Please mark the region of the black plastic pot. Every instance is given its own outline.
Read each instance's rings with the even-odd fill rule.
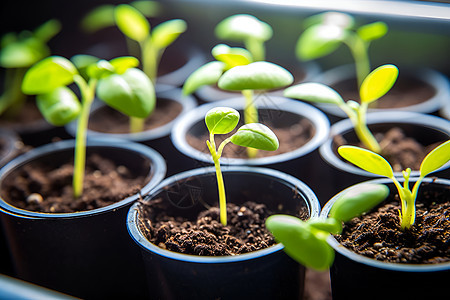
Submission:
[[[23,155],[16,158],[0,170],[0,190],[2,199],[0,199],[1,216],[17,277],[23,280],[74,296],[88,299],[111,298],[144,298],[146,291],[141,277],[143,270],[138,248],[134,245],[127,232],[125,222],[128,209],[141,195],[136,194],[114,204],[93,210],[71,213],[40,213],[17,208],[5,201],[1,184],[8,178],[13,178],[22,167],[38,160],[49,165],[58,165],[66,162],[73,157],[74,141],[68,140],[36,148]],[[127,167],[133,172],[148,177],[148,183],[141,189],[140,194],[146,194],[165,177],[166,167],[163,158],[154,150],[144,145],[112,139],[99,139],[94,141],[88,141],[87,154],[97,153]]]
[[[305,118],[312,123],[315,130],[313,137],[303,146],[293,151],[272,156],[250,159],[222,157],[220,162],[224,165],[243,165],[267,167],[282,171],[301,179],[313,189],[320,199],[320,167],[323,162],[318,153],[318,148],[327,138],[329,134],[329,121],[322,112],[311,105],[283,97],[269,96],[256,98],[255,104],[258,108],[260,122],[270,121],[280,127],[288,127]],[[240,111],[241,115],[245,105],[244,98],[232,98],[227,100],[217,101],[213,103],[204,104],[189,112],[177,121],[172,130],[171,138],[174,145],[183,155],[179,160],[186,170],[202,166],[213,164],[210,154],[194,148],[187,141],[187,135],[201,136],[208,132],[204,121],[204,117],[210,108],[222,106],[231,107]]]
[[[357,254],[341,245],[332,235],[328,240],[329,244],[334,248],[336,255],[334,263],[330,270],[332,294],[334,300],[371,299],[439,299],[448,293],[448,281],[450,277],[450,263],[432,264],[411,264],[389,263],[373,259]],[[419,190],[418,200],[424,191],[436,189],[449,190],[450,181],[445,179],[437,179],[425,178]],[[398,192],[390,179],[377,179],[360,183],[380,183],[387,184],[391,190],[391,195]],[[330,200],[324,207],[321,213],[321,217],[326,217],[335,201],[345,191],[342,191]],[[415,182],[417,178],[410,181]],[[346,190],[356,187],[352,186]]]
[[[87,133],[88,138],[97,138],[101,137],[123,139],[123,140],[142,143],[152,148],[161,153],[166,161],[167,169],[167,174],[171,175],[181,171],[178,167],[177,162],[178,151],[174,147],[170,139],[170,133],[175,122],[183,116],[183,115],[197,106],[196,101],[192,96],[183,96],[181,89],[167,86],[168,85],[161,85],[163,92],[157,92],[157,100],[161,101],[165,99],[179,103],[182,107],[182,110],[178,116],[173,120],[159,127],[138,133],[107,133],[90,130]],[[90,118],[95,118],[96,112],[108,107],[102,103],[104,102],[98,101],[91,111]],[[66,127],[67,131],[73,136],[75,137],[77,122],[70,122]]]
[[[215,86],[206,85],[199,88],[195,93],[195,94],[200,101],[200,103],[205,103],[218,101],[242,96],[240,91],[235,92],[222,90]],[[316,77],[320,74],[320,68],[318,64],[314,62],[299,63],[297,62],[294,67],[294,69],[289,69],[294,75],[295,80],[294,84],[298,84],[302,82],[312,81],[311,80]],[[283,96],[283,89],[266,92],[273,96]]]
[[[147,274],[150,297],[156,299],[301,299],[302,295],[305,269],[286,255],[281,244],[277,244],[265,249],[239,255],[214,257],[187,255],[165,250],[149,242],[139,229],[139,204],[135,204],[129,209],[127,225],[131,236],[141,248]],[[317,216],[320,205],[312,190],[299,180],[282,172],[265,168],[257,168],[245,166],[224,166],[223,173],[228,202],[238,198],[243,201],[250,200],[262,203],[267,196],[273,195],[278,200],[265,204],[274,210],[281,204],[294,214],[302,207],[307,208],[310,217]],[[214,167],[207,167],[184,172],[165,179],[145,198],[146,202],[158,198],[168,201],[173,205],[173,216],[187,216],[197,214],[207,206],[219,204]]]
[[[411,112],[400,112],[376,112],[367,114],[367,123],[369,128],[373,133],[380,132],[385,132],[394,127],[399,127],[408,135],[424,145],[429,145],[438,142],[450,139],[450,121],[435,116]],[[335,152],[334,148],[333,137],[336,135],[341,135],[350,143],[356,144],[358,140],[349,119],[345,119],[333,124],[330,131],[331,136],[327,140],[319,149],[320,155],[326,163],[326,167],[322,173],[322,178],[327,184],[324,189],[328,199],[338,192],[347,187],[356,183],[381,176],[375,175],[363,170],[344,160]],[[432,175],[447,178],[450,163],[449,162]],[[410,176],[419,176],[419,171],[414,169]],[[394,172],[395,177],[402,177],[401,172]]]
[[[437,114],[445,102],[447,102],[450,97],[450,85],[446,76],[436,70],[430,69],[419,69],[403,68],[399,67],[399,77],[396,84],[400,81],[408,82],[408,78],[422,82],[428,85],[434,90],[434,94],[428,99],[420,103],[409,106],[394,108],[369,108],[369,112],[380,112],[401,111],[405,111],[429,114]],[[329,86],[348,80],[354,81],[356,89],[355,65],[344,65],[324,72],[318,75],[314,80],[314,81],[323,83]],[[334,123],[348,116],[339,108],[334,105],[324,104],[318,104],[316,105],[329,116],[331,122]],[[346,101],[352,99],[343,99]]]

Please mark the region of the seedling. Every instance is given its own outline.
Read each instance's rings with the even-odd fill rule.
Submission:
[[[359,91],[361,103],[351,100],[345,102],[341,96],[333,89],[323,84],[317,83],[303,83],[287,88],[284,92],[284,96],[292,98],[304,100],[316,103],[322,103],[336,105],[344,111],[352,122],[354,129],[360,141],[369,149],[377,153],[381,153],[381,147],[367,126],[366,119],[367,110],[369,105],[383,96],[392,88],[398,76],[398,70],[396,66],[388,64],[379,67],[370,73],[364,80]]]
[[[61,56],[50,56],[34,65],[26,72],[22,86],[22,91],[29,95],[36,95],[37,105],[46,120],[53,125],[62,126],[78,118],[76,137],[73,182],[73,189],[74,197],[80,197],[83,191],[83,183],[86,153],[86,134],[90,109],[96,93],[98,97],[108,105],[127,115],[139,118],[146,118],[154,108],[155,102],[153,85],[146,75],[140,70],[135,67],[140,63],[135,57],[119,57],[110,61],[100,60],[88,66],[86,71],[88,82],[84,79],[71,61]],[[77,84],[82,98],[78,99],[74,92],[67,86],[73,83]]]
[[[285,69],[273,63],[261,61],[257,62],[253,62],[252,56],[246,49],[240,48],[232,48],[223,44],[219,44],[213,48],[212,53],[217,60],[204,65],[192,73],[187,79],[183,87],[183,93],[187,95],[194,92],[203,85],[210,85],[217,84],[220,89],[234,91],[240,91],[245,99],[244,116],[244,120],[246,124],[258,122],[258,112],[254,102],[254,91],[257,90],[261,91],[279,88],[289,85],[293,82],[293,77],[291,73]],[[257,152],[253,149],[248,149],[249,158],[255,157]]]
[[[376,22],[368,24],[355,28],[355,23],[353,17],[345,13],[331,12],[327,12],[316,15],[310,17],[305,20],[306,29],[300,36],[297,42],[296,49],[296,55],[301,60],[313,60],[330,54],[337,50],[342,43],[349,47],[355,63],[358,87],[360,87],[364,79],[371,70],[368,50],[371,42],[384,36],[388,30],[388,26],[383,22]]]
[[[424,177],[440,168],[450,160],[450,139],[431,151],[423,160],[420,167],[420,176],[413,186],[412,190],[409,189],[409,181],[412,169],[408,168],[402,172],[404,179],[403,187],[398,181],[394,175],[393,169],[387,161],[381,156],[368,150],[353,146],[342,146],[338,148],[339,154],[344,158],[362,169],[374,174],[390,178],[394,183],[398,191],[401,200],[400,223],[401,230],[409,229],[414,224],[416,212],[415,203],[419,187]]]
[[[228,41],[244,43],[246,49],[251,53],[254,60],[257,61],[264,61],[266,52],[264,43],[272,37],[273,31],[270,25],[249,14],[238,14],[226,18],[217,25],[215,29],[215,35],[220,39]]]
[[[265,125],[258,123],[247,124],[242,126],[232,135],[224,140],[217,149],[214,137],[215,134],[227,134],[234,130],[238,123],[240,118],[239,112],[232,108],[224,107],[217,107],[208,111],[205,116],[205,122],[210,134],[210,138],[206,142],[215,166],[219,196],[220,221],[225,227],[227,223],[226,198],[224,183],[220,165],[220,160],[224,147],[230,142],[238,146],[249,147],[262,150],[273,151],[277,150],[279,146],[278,140],[275,134]]]
[[[24,75],[29,67],[44,58],[50,55],[50,50],[47,45],[48,41],[60,31],[61,25],[59,21],[52,19],[43,24],[33,31],[23,31],[18,34],[12,32],[4,35],[1,40],[0,61],[0,67],[5,68],[4,91],[0,98],[0,115],[4,115],[10,118],[14,118],[21,110],[26,100],[26,96],[21,92],[21,86]]]
[[[358,186],[347,191],[340,196],[333,205],[327,218],[312,218],[306,221],[303,221],[296,217],[287,215],[272,215],[266,221],[266,226],[274,236],[277,241],[282,243],[284,247],[284,251],[295,260],[307,267],[319,270],[324,270],[330,267],[334,260],[334,251],[327,241],[330,234],[340,234],[342,231],[342,224],[349,221],[353,218],[359,216],[368,211],[383,201],[389,193],[389,189],[386,185],[380,184],[367,183]]]

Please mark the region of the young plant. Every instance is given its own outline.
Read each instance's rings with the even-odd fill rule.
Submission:
[[[151,113],[155,106],[154,89],[152,83],[142,71],[136,68],[140,61],[133,57],[119,57],[110,61],[100,60],[88,66],[86,71],[88,82],[83,78],[73,63],[64,57],[56,56],[50,56],[34,65],[26,72],[22,86],[22,91],[29,95],[36,95],[37,105],[46,120],[53,125],[61,126],[76,119],[78,120],[76,136],[73,182],[73,191],[74,197],[80,197],[83,191],[83,183],[86,153],[86,134],[90,109],[96,93],[98,97],[108,105],[127,115],[139,118],[145,118]],[[74,92],[66,86],[76,83],[82,98],[78,99]]]
[[[266,226],[273,235],[277,241],[282,243],[284,247],[284,251],[295,260],[305,266],[311,268],[318,270],[324,270],[330,267],[334,260],[334,252],[332,247],[328,244],[327,240],[330,234],[338,234],[342,233],[342,224],[351,220],[352,218],[357,217],[368,211],[383,201],[389,193],[389,189],[386,185],[378,184],[370,184],[366,183],[355,188],[350,189],[339,197],[333,205],[327,218],[312,218],[306,221],[303,221],[296,217],[287,215],[272,215],[266,221]]]
[[[342,44],[347,45],[351,52],[355,63],[358,87],[360,87],[364,79],[371,70],[368,52],[369,48],[371,42],[384,36],[388,30],[388,26],[383,22],[376,22],[368,24],[355,28],[355,23],[353,17],[345,13],[331,12],[327,12],[316,15],[310,17],[305,20],[305,30],[300,36],[297,42],[296,49],[296,55],[301,60],[313,60],[327,55],[332,53]]]
[[[390,178],[394,183],[398,191],[401,200],[400,223],[401,230],[409,229],[415,223],[415,203],[417,196],[419,187],[424,177],[440,168],[450,160],[450,139],[431,151],[423,160],[420,167],[420,176],[413,186],[412,190],[409,189],[409,181],[412,169],[408,168],[401,172],[405,180],[403,186],[398,181],[395,176],[392,168],[389,163],[381,156],[368,150],[353,146],[342,146],[338,148],[339,154],[344,158],[362,169],[374,174]]]
[[[240,118],[239,112],[232,108],[224,107],[217,107],[208,111],[205,116],[205,122],[211,137],[206,142],[214,163],[216,173],[219,197],[220,221],[225,227],[227,223],[226,198],[224,183],[220,165],[220,160],[224,147],[230,142],[238,146],[249,147],[262,150],[273,151],[277,150],[279,146],[278,140],[275,134],[265,125],[258,123],[247,124],[242,126],[231,136],[226,138],[217,148],[214,137],[215,134],[227,134],[234,130],[237,125]]]
[[[33,31],[24,31],[17,34],[12,32],[4,35],[1,40],[0,61],[0,67],[5,68],[4,88],[3,93],[0,97],[0,114],[12,118],[16,117],[22,108],[26,100],[26,96],[22,93],[21,88],[24,75],[29,67],[44,58],[50,55],[50,50],[47,45],[48,41],[60,31],[61,25],[59,21],[52,19],[43,24]]]
[[[246,49],[251,53],[254,60],[257,61],[264,61],[266,52],[264,43],[272,37],[273,31],[270,25],[249,14],[237,14],[226,18],[216,25],[215,32],[216,37],[228,41],[244,43]]]
[[[344,111],[352,122],[354,129],[360,141],[369,149],[376,153],[380,153],[381,149],[379,144],[367,126],[366,119],[367,110],[369,105],[383,96],[392,88],[398,76],[398,67],[388,64],[379,67],[371,72],[364,80],[359,91],[361,103],[351,100],[345,102],[341,96],[333,89],[325,85],[318,83],[303,83],[287,88],[284,92],[284,96],[292,98],[304,100],[316,103],[322,103],[336,105]]]

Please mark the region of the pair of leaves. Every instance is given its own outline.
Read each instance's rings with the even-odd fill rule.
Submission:
[[[388,64],[379,67],[372,71],[364,80],[360,89],[360,93],[361,101],[368,104],[384,96],[393,86],[398,76],[398,69],[396,66]],[[308,101],[318,103],[324,103],[337,105],[339,106],[345,103],[344,102],[343,98],[333,89],[323,84],[317,83],[303,83],[287,88],[284,92],[284,96]]]
[[[239,146],[255,148],[261,150],[274,151],[278,149],[279,143],[275,134],[265,125],[258,123],[252,123],[241,126],[237,131],[237,132],[230,137],[231,142]],[[233,108],[223,107],[217,107],[208,111],[205,117],[205,122],[208,129],[211,134],[226,134],[234,130],[238,123],[240,118],[239,112]]]

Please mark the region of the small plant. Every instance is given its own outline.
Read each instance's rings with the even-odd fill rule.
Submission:
[[[265,125],[258,123],[247,124],[242,126],[231,136],[226,138],[217,148],[214,137],[215,134],[227,134],[234,130],[238,123],[240,118],[239,112],[232,108],[224,107],[217,107],[208,111],[205,116],[205,122],[211,137],[206,142],[215,166],[219,196],[220,221],[225,227],[227,223],[226,200],[225,188],[220,165],[220,160],[224,147],[230,142],[239,146],[256,148],[261,150],[274,151],[278,149],[279,143],[275,134]]]
[[[291,73],[285,69],[273,63],[263,61],[253,62],[252,56],[246,49],[240,48],[233,48],[223,44],[219,44],[213,48],[212,53],[217,60],[204,65],[192,73],[187,79],[183,87],[183,93],[187,95],[194,92],[203,85],[210,85],[217,84],[220,89],[232,91],[240,91],[245,99],[244,116],[244,120],[246,124],[258,122],[258,113],[257,108],[254,102],[254,90],[262,91],[284,87],[293,83],[293,77]],[[248,149],[249,158],[255,157],[257,152],[252,149]]]
[[[244,43],[246,49],[251,53],[254,60],[257,61],[264,61],[266,52],[264,43],[272,37],[273,31],[270,25],[249,14],[237,14],[226,18],[217,24],[215,31],[216,37],[228,41]]]
[[[374,174],[390,178],[394,183],[398,191],[401,200],[400,225],[402,230],[408,229],[414,224],[416,211],[415,207],[415,203],[417,196],[419,187],[424,177],[440,168],[450,160],[450,139],[431,151],[423,160],[420,167],[420,176],[413,186],[412,190],[409,189],[409,181],[412,169],[408,168],[401,172],[405,180],[403,186],[398,181],[395,176],[392,168],[389,163],[381,156],[368,150],[353,146],[342,146],[338,148],[339,154],[344,158],[362,169]]]
[[[303,221],[296,217],[287,215],[272,215],[266,221],[266,226],[274,236],[277,241],[282,243],[284,247],[284,251],[295,260],[307,267],[319,270],[324,270],[330,267],[334,260],[334,251],[327,241],[330,234],[340,234],[342,231],[342,224],[368,211],[383,201],[389,193],[389,189],[386,185],[380,184],[371,184],[367,183],[348,190],[339,197],[333,205],[330,211],[328,218],[312,218],[306,221]]]
[[[328,12],[315,15],[310,17],[305,20],[305,30],[300,36],[297,42],[296,49],[296,55],[301,60],[313,60],[325,56],[334,52],[342,43],[349,47],[355,63],[358,87],[360,87],[364,79],[371,70],[368,50],[371,42],[384,36],[388,30],[388,26],[383,22],[376,22],[368,24],[355,28],[355,22],[352,16],[344,13],[332,12]]]
[[[4,88],[3,93],[0,97],[0,115],[4,115],[10,118],[14,118],[21,110],[26,100],[26,96],[22,93],[21,88],[24,75],[29,67],[44,58],[50,55],[50,50],[47,45],[48,41],[58,33],[61,29],[61,25],[59,21],[52,19],[43,24],[33,31],[24,31],[17,34],[12,32],[4,35],[1,40],[0,61],[0,67],[5,68]]]
[[[304,100],[316,103],[322,103],[335,105],[342,109],[347,115],[351,121],[359,139],[366,147],[374,152],[380,153],[381,149],[379,144],[367,126],[366,119],[367,110],[370,104],[382,97],[392,88],[398,76],[398,67],[388,64],[379,67],[372,71],[364,80],[359,91],[361,103],[351,100],[345,102],[341,96],[333,89],[325,85],[318,83],[304,83],[289,87],[284,92],[284,96],[292,98]]]
[[[145,118],[151,113],[155,106],[154,89],[152,83],[142,71],[136,68],[139,62],[135,57],[119,57],[110,61],[102,60],[97,61],[86,67],[86,74],[88,81],[82,77],[73,63],[64,57],[56,56],[50,56],[31,67],[25,75],[22,86],[22,90],[25,94],[36,95],[37,105],[46,120],[53,125],[62,126],[78,118],[76,137],[73,183],[73,193],[76,198],[82,195],[86,153],[86,134],[90,109],[96,93],[98,97],[108,105],[127,115],[139,118]],[[74,92],[67,86],[73,83],[77,84],[82,98],[78,99]]]

